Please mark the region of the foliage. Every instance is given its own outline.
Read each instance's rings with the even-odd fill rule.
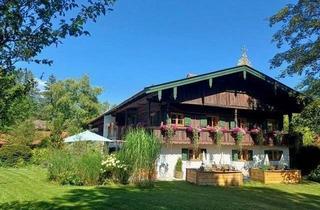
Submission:
[[[273,131],[274,143],[276,145],[281,145],[283,136],[283,133],[280,131]]]
[[[32,120],[29,119],[17,124],[11,128],[10,133],[9,131],[10,135],[9,142],[13,144],[29,145],[34,141],[35,137],[35,126]]]
[[[303,126],[312,129],[310,130],[318,134],[320,134],[320,98],[316,99],[307,105],[303,110],[300,115],[300,118],[296,119],[296,123],[301,123],[299,124]]]
[[[310,129],[310,128],[305,126],[301,121],[304,121],[304,119],[302,119],[300,114],[294,114],[292,120],[292,128],[293,132],[301,133],[303,136],[303,144],[306,145],[310,145],[314,144],[314,143],[316,136],[315,132]],[[288,116],[286,115],[283,120],[284,124],[284,129],[282,129],[286,132],[289,132],[289,123]]]
[[[101,179],[103,183],[111,181],[114,182],[119,182],[123,184],[125,184],[128,182],[129,176],[128,170],[128,166],[126,165],[120,160],[119,159],[116,154],[110,154],[112,155],[107,155],[103,160],[101,164]]]
[[[290,46],[286,51],[276,54],[271,61],[271,66],[275,68],[280,66],[285,63],[287,66],[283,71],[281,75],[283,76],[295,74],[302,75],[304,72],[307,77],[315,78],[318,74],[319,77],[320,43],[320,38],[319,40],[320,31],[319,22],[320,24],[319,4],[320,4],[319,0],[312,1],[308,0],[300,0],[295,4],[288,4],[269,19],[271,27],[277,24],[282,24],[280,28],[273,36],[273,42],[275,42],[280,49],[285,43]]]
[[[88,121],[99,114],[100,108],[100,104],[98,100],[98,95],[102,92],[102,88],[91,87],[89,79],[86,75],[79,80],[68,79],[61,81],[55,81],[48,85],[47,89],[44,93],[45,100],[43,107],[43,111],[46,115],[43,117],[48,120],[49,120],[52,132],[52,141],[60,147],[62,140],[61,136],[63,131],[67,130],[70,135],[81,131],[82,128],[85,127]]]
[[[320,165],[320,147],[311,145],[306,145],[308,146],[302,146],[298,151],[296,154],[290,154],[294,156],[292,157],[295,157],[291,163],[289,164],[292,164],[294,168],[300,169],[302,174],[305,175],[307,175],[319,165]]]
[[[175,166],[175,171],[178,172],[182,172],[182,160],[183,159],[179,158],[178,159]]]
[[[190,126],[186,129],[186,131],[188,134],[193,144],[194,149],[197,150],[198,150],[199,146],[200,134],[201,129],[197,128],[194,128]]]
[[[225,128],[222,128],[218,126],[210,128],[209,127],[209,131],[213,137],[216,143],[219,147],[221,146],[221,142],[225,132],[226,132]]]
[[[241,144],[244,138],[244,136],[246,133],[244,129],[237,127],[235,129],[234,127],[231,131],[231,135],[234,137],[236,144],[237,145],[238,145],[241,151],[242,146],[241,148]]]
[[[162,125],[160,128],[162,135],[166,138],[168,142],[172,144],[172,140],[175,134],[177,129],[176,125]]]
[[[27,119],[34,114],[35,106],[32,96],[34,83],[33,76],[30,72],[17,71],[11,72],[7,72],[3,70],[0,65],[0,126],[0,130],[6,130],[11,126]]]
[[[114,2],[113,0],[101,0],[82,2],[81,4],[73,0],[57,1],[41,1],[28,0],[24,1],[4,1],[0,3],[0,12],[1,16],[0,23],[0,65],[7,70],[12,70],[17,62],[33,62],[47,64],[51,64],[52,60],[35,58],[46,46],[57,46],[61,41],[67,37],[77,37],[83,35],[89,35],[89,32],[84,29],[85,24],[90,21],[96,21],[99,16],[106,13],[110,8]]]
[[[123,147],[120,151],[119,156],[120,160],[124,162],[129,168],[129,172],[131,175],[131,181],[138,184],[145,181],[151,183],[152,183],[154,174],[156,161],[159,155],[161,146],[160,144],[160,140],[152,134],[148,133],[147,131],[142,128],[137,128],[129,131],[124,137],[125,143]]]
[[[79,185],[95,185],[99,183],[100,169],[102,157],[101,152],[94,150],[91,148],[81,150],[70,147],[65,149],[53,149],[49,156],[48,176],[49,180],[58,182],[62,184]]]
[[[32,155],[31,162],[36,165],[48,166],[48,161],[50,153],[51,152],[49,148],[36,148],[32,150]]]
[[[250,129],[250,133],[252,138],[257,145],[263,145],[264,141],[264,137],[263,132],[260,128],[255,128],[251,130]]]
[[[318,165],[318,167],[316,169],[312,170],[310,174],[308,175],[308,179],[313,181],[320,182],[320,165]]]
[[[18,164],[20,165],[29,162],[32,154],[31,151],[31,150],[28,146],[24,145],[8,144],[9,145],[5,145],[1,148],[0,149],[0,161],[3,166],[15,166]]]

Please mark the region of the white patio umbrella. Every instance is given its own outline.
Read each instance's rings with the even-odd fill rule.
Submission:
[[[64,141],[66,143],[70,143],[84,141],[104,142],[114,142],[114,141],[99,135],[87,130],[81,133],[65,138]]]
[[[270,165],[270,160],[269,162],[268,154],[265,154],[264,161],[263,160],[263,165],[268,166]]]
[[[205,165],[206,163],[206,155],[204,151],[203,150],[202,157],[202,161]]]
[[[278,163],[279,166],[283,168],[286,166],[286,165],[283,154],[282,154],[280,159]]]

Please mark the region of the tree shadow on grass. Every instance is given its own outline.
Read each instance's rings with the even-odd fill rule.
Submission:
[[[289,193],[279,190],[262,186],[227,187],[227,188],[207,186],[198,186],[183,182],[157,182],[155,188],[149,189],[141,189],[133,187],[98,187],[90,189],[73,189],[62,195],[54,198],[50,201],[33,201],[4,203],[0,205],[0,209],[142,209],[146,210],[153,209],[320,209],[320,196],[304,193]]]

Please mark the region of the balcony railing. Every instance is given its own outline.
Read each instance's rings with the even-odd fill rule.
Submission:
[[[170,140],[171,143],[176,144],[192,144],[192,141],[190,137],[186,131],[186,127],[178,127],[173,136]],[[200,133],[199,140],[199,144],[201,145],[205,145],[216,144],[215,140],[211,133],[210,132],[206,130],[202,130]],[[231,131],[228,131],[223,134],[223,136],[221,140],[221,145],[235,145],[236,143],[235,138],[231,135]],[[147,127],[146,129],[151,132],[156,136],[164,143],[169,142],[168,138],[165,137],[161,131],[160,127]],[[243,138],[241,145],[246,146],[258,145],[257,144],[253,139],[250,133],[246,133]],[[261,143],[264,145],[270,145],[268,146],[276,145],[274,137],[271,136],[273,135],[264,135],[264,141]],[[117,139],[123,139],[125,134],[125,133],[128,129],[122,126],[118,126],[117,133]],[[285,133],[282,137],[280,146],[286,144],[286,135]]]

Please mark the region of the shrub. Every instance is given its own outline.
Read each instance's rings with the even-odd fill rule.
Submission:
[[[51,151],[49,157],[48,172],[48,176],[49,180],[56,181],[62,184],[79,185],[94,185],[99,184],[99,179],[101,164],[102,156],[100,152],[95,150],[89,149],[81,151],[81,154],[78,150],[74,150],[72,147],[68,149],[55,149]]]
[[[49,153],[50,152],[49,148],[37,148],[32,150],[32,155],[31,162],[36,165],[38,165],[47,166],[48,165]]]
[[[300,169],[303,175],[309,175],[312,170],[316,169],[319,164],[320,166],[320,148],[316,146],[301,146],[296,154],[295,151],[290,151],[290,155],[292,159],[290,162],[294,168]]]
[[[312,170],[310,174],[308,175],[308,179],[313,181],[320,182],[320,165],[318,165],[318,167],[316,169]]]
[[[177,161],[175,168],[175,171],[178,172],[182,172],[182,160],[180,157]]]
[[[142,128],[136,128],[138,129],[133,129],[128,132],[125,137],[125,143],[123,147],[120,151],[119,156],[120,160],[124,162],[128,166],[129,172],[131,176],[131,181],[137,184],[147,181],[148,182],[152,182],[155,175],[155,169],[156,159],[158,158],[160,151],[160,143],[159,139]]]
[[[22,163],[24,164],[30,161],[31,155],[31,151],[30,147],[23,145],[9,144],[11,145],[6,145],[1,148],[0,151],[0,161],[3,167],[4,166],[16,166],[18,162],[20,167]]]
[[[128,170],[128,166],[123,163],[123,161],[119,160],[119,159],[116,154],[110,154],[112,155],[107,155],[104,159],[101,164],[102,168],[101,169],[101,181],[104,183],[111,181],[114,182],[119,182],[123,184],[125,184],[128,182],[129,176]]]
[[[83,154],[76,165],[77,174],[82,182],[86,185],[93,185],[98,184],[101,166],[102,156],[100,152],[96,151],[90,151]]]

